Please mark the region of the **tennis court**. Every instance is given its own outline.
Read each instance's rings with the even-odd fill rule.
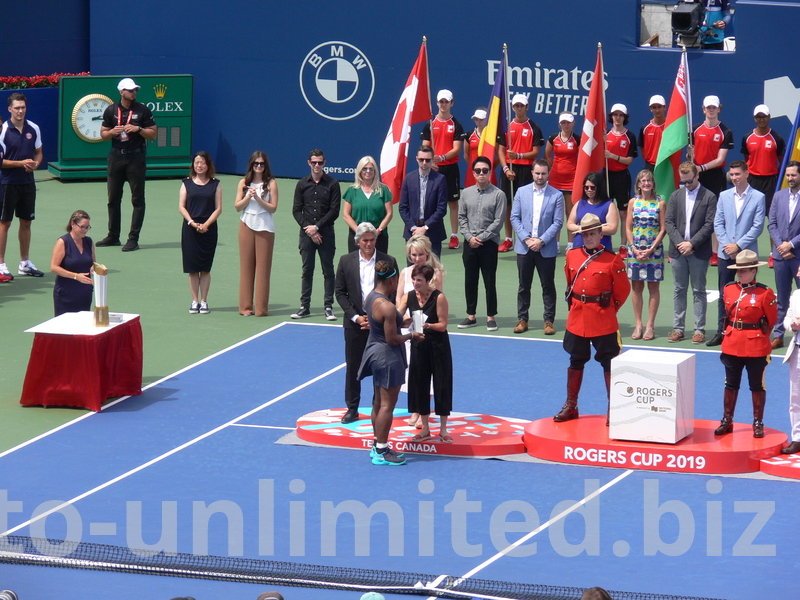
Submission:
[[[141,396],[128,398],[0,456],[0,473],[5,489],[0,516],[3,532],[167,552],[231,556],[347,568],[396,571],[573,587],[600,585],[614,590],[737,599],[789,597],[793,584],[781,575],[795,568],[792,531],[796,483],[766,476],[715,477],[558,465],[521,456],[502,461],[412,454],[403,468],[373,467],[365,451],[313,446],[285,438],[301,414],[341,405],[344,373],[341,327],[286,322],[151,385]],[[563,401],[565,355],[556,341],[453,334],[456,409],[531,419],[550,417]],[[1,565],[2,585],[25,598],[47,597],[57,589],[60,597],[168,598],[174,596],[253,598],[269,587],[279,587],[287,598],[354,598],[358,593],[14,565]],[[696,418],[716,419],[719,411],[718,353],[698,352]],[[599,366],[590,364],[581,401],[585,415],[604,411],[605,403]],[[774,364],[767,371],[769,393],[785,398],[785,374]],[[765,423],[782,423],[784,406],[768,402]],[[745,402],[739,420],[748,420]]]

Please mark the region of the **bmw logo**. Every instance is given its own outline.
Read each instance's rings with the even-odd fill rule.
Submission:
[[[311,50],[305,58],[300,69],[300,88],[306,102],[314,111],[323,117],[332,120],[348,120],[360,114],[370,103],[374,93],[375,79],[373,68],[369,61],[359,49],[349,43],[337,41],[330,41],[319,45]]]

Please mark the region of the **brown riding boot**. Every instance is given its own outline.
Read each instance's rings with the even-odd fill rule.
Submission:
[[[753,427],[753,438],[764,438],[764,431],[763,416],[766,399],[766,391],[753,391],[752,394],[753,412],[754,416]]]
[[[581,387],[583,375],[583,370],[579,370],[568,368],[567,393],[567,397],[561,411],[552,418],[557,422],[562,422],[578,418],[579,414],[577,403],[578,403],[578,395]]]
[[[715,430],[714,434],[718,436],[724,435],[733,431],[733,420],[738,394],[738,390],[726,388],[724,390],[724,410],[723,417],[718,428]]]
[[[610,371],[604,371],[604,376],[608,399],[607,404],[607,413],[606,426],[609,426],[610,412],[610,393],[611,379],[611,375]]]

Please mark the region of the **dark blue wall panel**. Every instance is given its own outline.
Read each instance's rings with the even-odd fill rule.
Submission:
[[[654,92],[670,97],[679,59],[679,50],[638,48],[639,8],[638,0],[574,0],[566,5],[539,0],[513,3],[514,18],[502,17],[498,8],[472,0],[457,2],[405,0],[298,3],[249,0],[235,0],[221,4],[143,0],[137,3],[138,14],[146,16],[138,27],[109,26],[119,20],[120,3],[91,0],[91,67],[93,74],[192,73],[195,77],[194,149],[206,149],[215,156],[221,172],[243,172],[251,150],[266,150],[278,175],[295,177],[307,173],[307,150],[322,146],[333,169],[349,169],[364,153],[378,156],[394,110],[424,35],[428,37],[431,90],[447,87],[455,93],[454,114],[467,126],[474,107],[486,104],[491,90],[489,62],[499,60],[504,42],[509,46],[510,66],[530,70],[531,81],[514,86],[512,92],[530,93],[533,116],[546,134],[556,131],[557,101],[589,93],[580,83],[573,87],[573,76],[594,68],[597,43],[602,41],[608,82],[607,103],[625,102],[635,131],[651,117],[646,102]],[[800,16],[800,3],[738,1],[736,27],[738,48],[735,53],[690,51],[690,67],[695,120],[701,119],[700,106],[704,94],[719,94],[724,106],[721,119],[733,129],[737,147],[730,157],[737,157],[741,136],[753,127],[752,108],[766,99],[794,118],[798,100],[800,44],[794,30]],[[349,102],[330,102],[318,94],[315,77],[326,77],[338,61],[329,62],[319,73],[306,58],[318,45],[320,58],[331,59],[331,42],[340,42],[346,63],[366,59],[372,68],[355,69],[360,87]],[[544,68],[569,72],[567,90],[545,81]],[[374,93],[366,107],[355,117],[337,121],[322,116],[317,111],[340,117],[358,111],[374,78]],[[781,116],[772,122],[778,131],[787,135],[791,119]],[[340,81],[338,92],[343,98],[353,91],[353,82]],[[314,107],[305,101],[301,87],[301,78]],[[340,171],[339,179],[352,178]],[[347,68],[338,74],[346,80]]]

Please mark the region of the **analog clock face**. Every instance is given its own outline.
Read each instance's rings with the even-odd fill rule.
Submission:
[[[72,125],[74,130],[78,137],[88,142],[96,143],[102,141],[100,133],[104,110],[114,102],[108,97],[102,94],[91,94],[84,97],[77,101],[73,110],[72,117]]]

